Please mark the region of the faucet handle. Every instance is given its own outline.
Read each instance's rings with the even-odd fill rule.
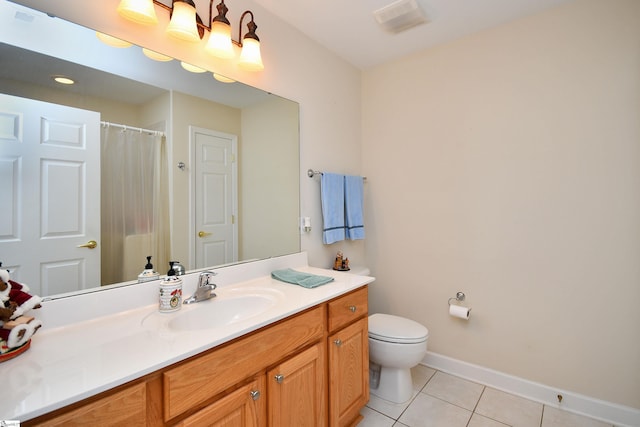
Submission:
[[[214,276],[218,274],[217,273],[212,271],[202,271],[199,275],[198,287],[202,287],[210,284],[209,279]]]

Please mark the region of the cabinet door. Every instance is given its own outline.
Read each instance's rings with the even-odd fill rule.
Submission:
[[[285,427],[322,426],[326,425],[325,386],[325,367],[324,346],[319,343],[280,364],[267,373],[268,383],[267,388],[269,396],[269,426]]]
[[[369,401],[369,367],[368,344],[368,320],[366,317],[328,337],[329,371],[329,412],[330,426],[340,426],[353,425],[360,417],[360,410]]]
[[[179,423],[178,426],[187,427],[216,426],[215,427],[266,427],[266,403],[265,388],[264,386],[265,380],[263,375],[257,379],[246,385],[236,390]]]

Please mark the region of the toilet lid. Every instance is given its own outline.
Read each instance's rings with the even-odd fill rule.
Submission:
[[[369,316],[369,337],[377,340],[394,343],[416,343],[426,341],[428,337],[428,329],[422,325],[412,320],[405,318],[393,315],[377,313]]]

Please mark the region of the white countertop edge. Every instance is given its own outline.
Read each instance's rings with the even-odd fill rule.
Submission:
[[[306,252],[219,269],[216,278],[219,295],[223,297],[225,291],[247,287],[267,287],[285,295],[276,306],[259,315],[224,327],[177,333],[160,328],[156,330],[142,325],[142,318],[157,313],[157,285],[118,288],[116,292],[100,292],[81,296],[82,303],[99,307],[82,309],[80,315],[68,311],[73,301],[68,298],[49,302],[44,318],[55,325],[49,328],[44,327],[33,337],[31,348],[22,355],[0,364],[0,375],[9,382],[0,391],[0,419],[28,420],[139,378],[297,313],[373,282],[374,278],[307,266]],[[281,268],[292,268],[314,274],[332,276],[336,280],[312,290],[271,279],[270,272]],[[196,275],[185,280],[183,287],[185,298],[195,287]],[[167,317],[209,302],[205,301],[184,308],[177,313],[161,314]],[[132,299],[137,300],[139,305],[135,307]]]

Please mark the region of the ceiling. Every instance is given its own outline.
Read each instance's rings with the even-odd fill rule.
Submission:
[[[442,44],[497,25],[540,12],[548,8],[576,0],[415,0],[431,21],[398,34],[391,34],[380,28],[373,16],[373,11],[392,3],[396,0],[325,0],[321,2],[316,0],[253,0],[258,4],[295,27],[303,33],[335,53],[359,69],[366,69],[436,45]],[[259,23],[259,15],[255,20]]]

